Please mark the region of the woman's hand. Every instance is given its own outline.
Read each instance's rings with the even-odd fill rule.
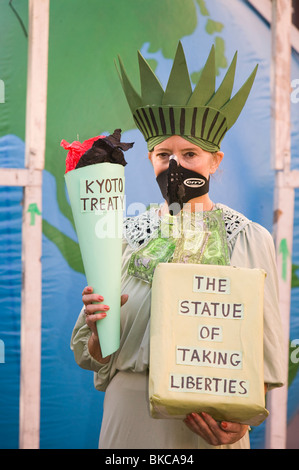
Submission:
[[[85,320],[87,325],[90,329],[92,333],[89,340],[88,346],[90,354],[95,358],[98,362],[105,363],[109,362],[110,356],[103,358],[102,355],[97,331],[96,322],[106,317],[109,310],[109,306],[103,303],[104,299],[103,296],[93,293],[93,288],[89,286],[84,288],[82,295],[82,300],[85,307]],[[128,299],[128,295],[125,294],[121,296],[121,306],[125,304]]]
[[[238,423],[223,421],[219,424],[207,413],[202,412],[201,414],[193,413],[186,416],[185,423],[190,430],[197,434],[210,444],[215,446],[233,444],[240,440],[246,433],[249,426]]]

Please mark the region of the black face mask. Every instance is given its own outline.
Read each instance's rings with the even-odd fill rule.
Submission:
[[[156,179],[164,198],[167,202],[172,215],[176,215],[183,207],[183,205],[192,199],[208,193],[209,189],[209,181],[202,175],[178,165],[174,158],[170,158],[169,166],[168,169],[159,174]]]

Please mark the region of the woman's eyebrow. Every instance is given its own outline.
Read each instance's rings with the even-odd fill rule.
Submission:
[[[188,148],[184,148],[179,150],[181,152],[190,151],[194,151],[198,150],[197,147],[192,147]],[[156,152],[166,151],[171,153],[172,151],[171,149],[167,148],[158,148],[160,149],[156,149]]]

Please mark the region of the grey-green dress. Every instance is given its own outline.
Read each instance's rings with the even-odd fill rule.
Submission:
[[[128,300],[121,310],[121,337],[119,350],[112,355],[108,364],[101,364],[91,357],[88,350],[89,329],[85,323],[85,317],[82,309],[73,331],[71,345],[77,362],[82,368],[94,371],[94,383],[97,390],[105,391],[104,406],[99,448],[106,449],[190,449],[213,448],[186,427],[184,423],[176,419],[154,419],[150,417],[148,397],[148,377],[151,291],[150,284],[127,274],[127,269],[131,254],[148,241],[159,225],[158,211],[151,210],[139,216],[126,219],[123,244],[122,291],[130,296]],[[235,266],[264,269],[267,274],[265,284],[264,307],[264,382],[269,384],[269,389],[283,385],[284,376],[282,347],[283,343],[281,322],[278,306],[278,286],[273,239],[268,231],[260,225],[249,220],[241,214],[221,204],[214,206],[223,211],[231,262]],[[230,446],[221,446],[217,448],[250,448],[248,432],[239,442]]]

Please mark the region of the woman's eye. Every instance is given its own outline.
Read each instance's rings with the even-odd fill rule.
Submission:
[[[188,153],[184,154],[184,157],[191,158],[195,156],[196,154],[193,152],[186,152]]]
[[[169,159],[169,157],[170,155],[166,153],[161,153],[157,154],[157,157],[161,159]]]

